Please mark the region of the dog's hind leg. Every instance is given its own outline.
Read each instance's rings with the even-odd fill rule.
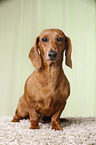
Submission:
[[[13,118],[12,122],[19,122],[20,119],[22,119],[26,118],[24,119],[28,118],[29,114],[28,113],[27,105],[24,94],[19,100],[19,102],[17,108],[15,112],[15,116]]]

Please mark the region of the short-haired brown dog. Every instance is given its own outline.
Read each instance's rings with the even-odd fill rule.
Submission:
[[[70,85],[63,71],[62,67],[63,55],[64,50],[65,52],[65,61],[66,65],[72,68],[71,53],[72,49],[71,42],[70,38],[65,35],[61,30],[57,29],[45,29],[36,39],[35,44],[31,49],[29,55],[30,60],[31,60],[33,65],[36,69],[30,76],[25,83],[24,94],[20,99],[14,116],[12,122],[17,122],[21,119],[26,118],[26,116],[29,116],[30,120],[30,129],[39,129],[39,123],[38,125],[39,120],[45,121],[47,122],[49,118],[51,119],[52,127],[52,129],[59,130],[63,130],[60,126],[60,116],[66,104],[67,99],[70,94]]]

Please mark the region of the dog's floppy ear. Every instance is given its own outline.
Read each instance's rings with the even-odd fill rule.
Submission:
[[[35,44],[31,49],[29,53],[29,57],[32,63],[35,68],[40,68],[42,64],[41,58],[39,52],[38,53],[38,48],[39,36],[38,36],[35,41]]]
[[[69,37],[65,36],[66,45],[66,49],[65,56],[66,56],[65,60],[65,64],[71,68],[72,68],[72,62],[71,58],[72,46],[71,41]]]

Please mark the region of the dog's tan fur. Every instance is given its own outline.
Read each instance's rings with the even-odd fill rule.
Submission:
[[[46,121],[46,123],[50,117],[51,119],[52,125],[52,129],[59,130],[63,130],[60,126],[60,116],[66,104],[67,99],[70,94],[70,85],[63,71],[62,67],[63,55],[64,50],[65,52],[65,61],[66,65],[72,68],[71,53],[72,50],[70,38],[65,35],[61,30],[57,29],[47,29],[42,32],[41,33],[36,39],[34,47],[32,47],[29,54],[29,58],[31,59],[33,65],[36,69],[27,80],[25,84],[24,93],[24,95],[20,98],[15,114],[12,121],[15,122],[19,121],[20,119],[27,118],[25,117],[29,115],[30,121],[31,126],[29,127],[32,129],[38,129],[40,128],[38,122],[39,120]],[[48,55],[49,50],[50,51],[54,51],[58,53],[55,59],[51,60]],[[58,43],[57,38],[58,37],[62,37],[63,41]],[[43,43],[42,38],[46,37],[49,41]],[[39,48],[39,53],[38,51]]]

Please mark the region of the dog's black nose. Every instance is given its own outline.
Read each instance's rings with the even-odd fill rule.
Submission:
[[[56,57],[57,56],[57,52],[55,51],[49,51],[48,54],[48,56],[52,59]]]

